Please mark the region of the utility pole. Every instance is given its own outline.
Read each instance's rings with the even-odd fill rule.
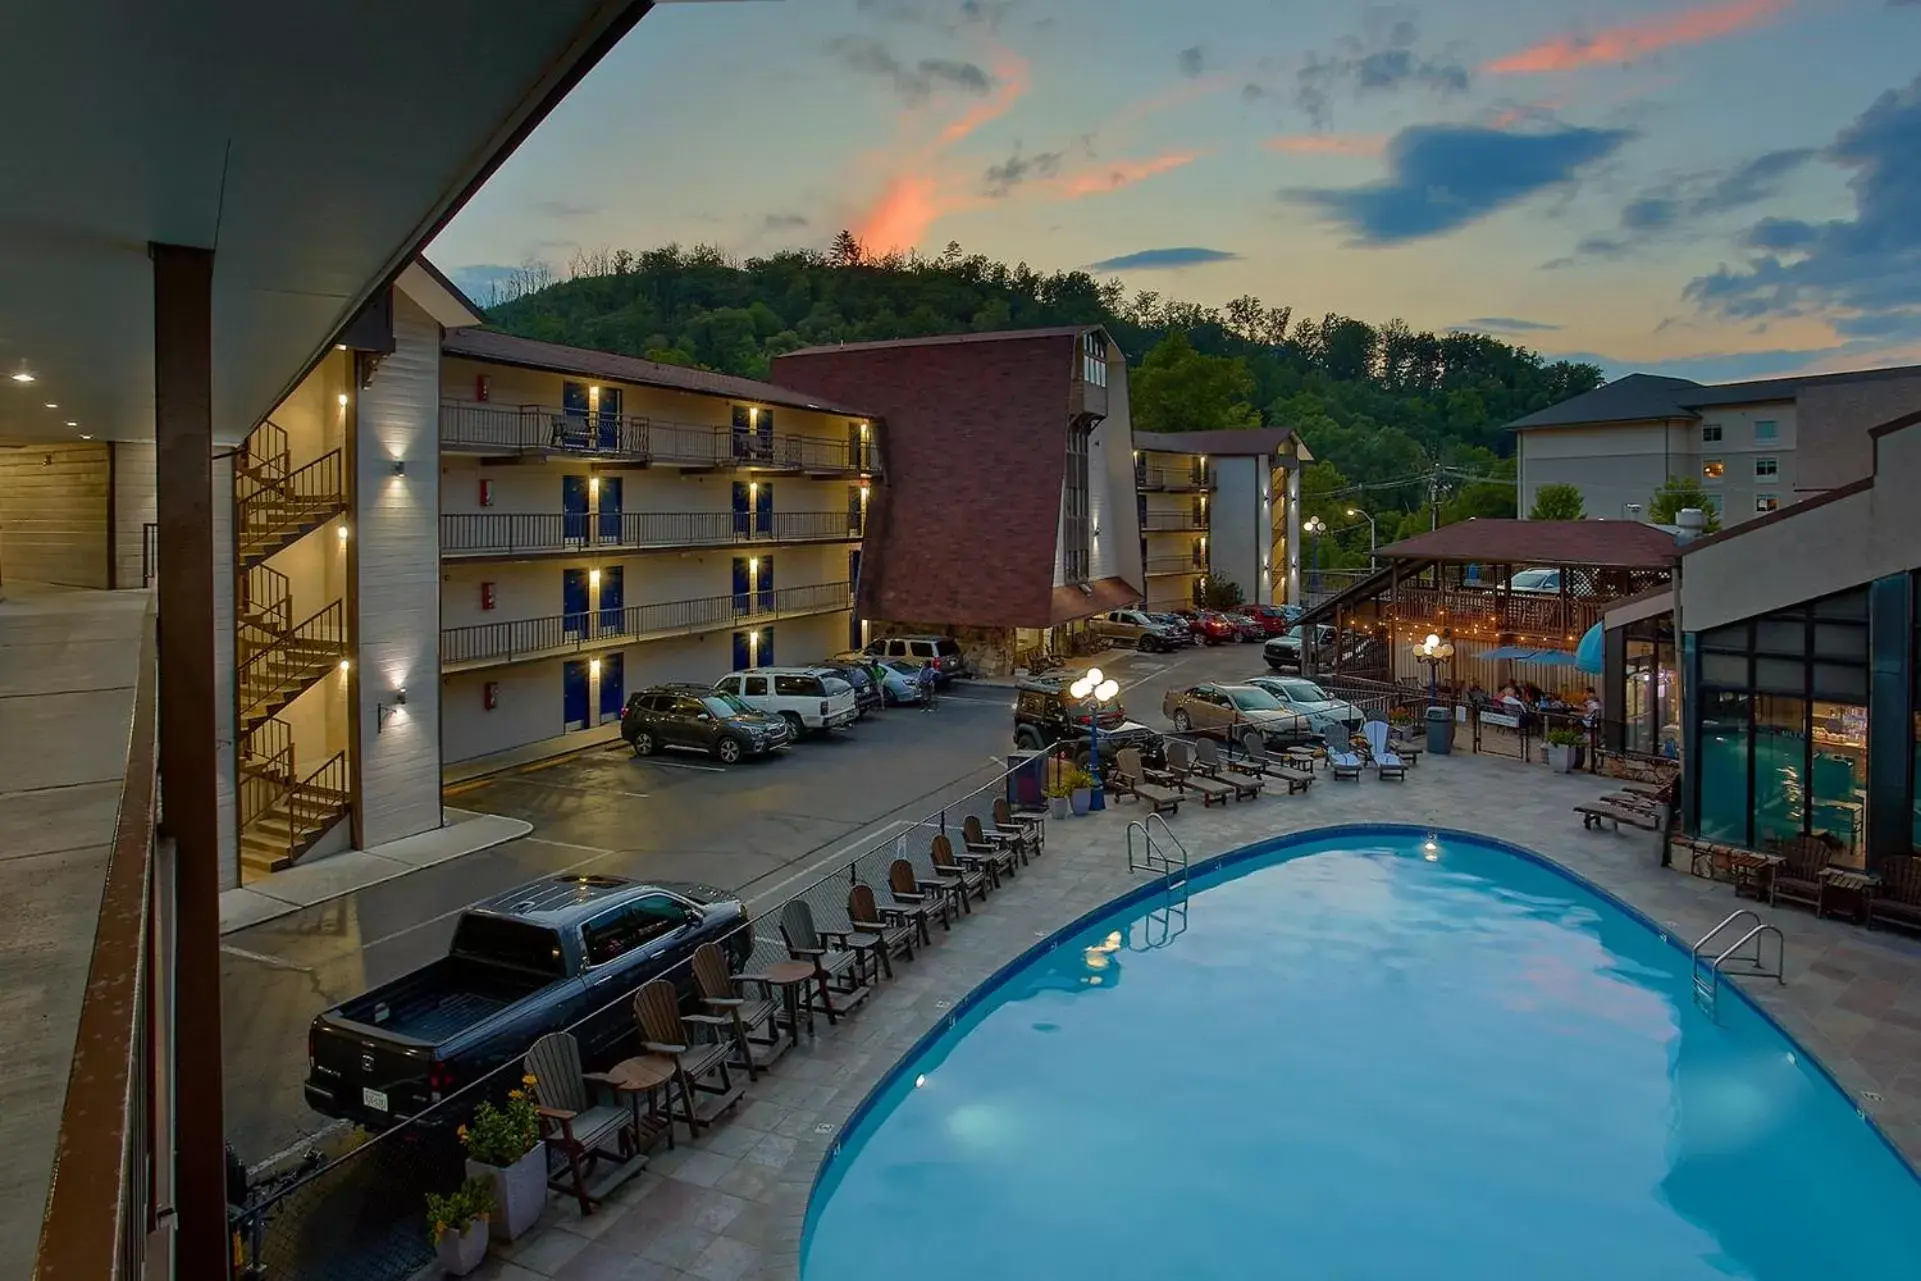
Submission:
[[[1440,489],[1441,473],[1438,465],[1430,474],[1430,498],[1431,516],[1430,531],[1438,529],[1438,520],[1440,504]]]

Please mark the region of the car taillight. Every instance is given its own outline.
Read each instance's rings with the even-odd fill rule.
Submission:
[[[428,1084],[433,1101],[438,1102],[442,1095],[453,1092],[456,1082],[454,1073],[448,1065],[438,1060],[430,1062],[428,1077]]]
[[[819,705],[819,714],[823,716],[827,716],[829,709],[829,705],[827,701],[822,701]]]

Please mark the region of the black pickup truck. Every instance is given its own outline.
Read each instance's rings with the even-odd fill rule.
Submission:
[[[305,1100],[318,1112],[378,1130],[416,1113],[526,1052],[537,1038],[613,1006],[578,1030],[584,1059],[603,1058],[634,1025],[623,998],[687,958],[705,941],[720,942],[737,968],[752,948],[742,903],[726,891],[687,882],[642,883],[611,876],[561,876],[537,881],[491,898],[461,914],[447,956],[320,1014],[310,1026]]]

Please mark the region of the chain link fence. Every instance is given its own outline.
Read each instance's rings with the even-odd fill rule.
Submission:
[[[464,1157],[455,1133],[482,1100],[499,1100],[518,1084],[523,1071],[519,1057],[426,1110],[374,1136],[356,1132],[351,1148],[312,1168],[299,1168],[256,1185],[246,1203],[230,1210],[234,1276],[241,1281],[403,1281],[434,1260],[425,1217],[425,1193],[451,1191],[463,1178]],[[780,931],[781,913],[795,899],[807,903],[821,932],[849,929],[848,893],[856,883],[870,885],[884,901],[893,860],[906,858],[919,878],[936,879],[931,850],[935,838],[945,833],[956,850],[964,850],[961,831],[971,815],[991,831],[994,802],[1004,796],[1017,811],[1045,808],[1041,788],[1045,754],[1011,754],[986,783],[957,782],[917,818],[888,824],[882,833],[792,894],[780,889],[749,899],[751,952],[743,970],[753,974],[790,957]],[[601,1070],[639,1051],[629,991],[566,1028],[581,1038],[587,1070]],[[653,976],[669,978],[686,993],[693,989],[690,961]],[[613,1047],[595,1054],[586,1048],[598,1042]]]

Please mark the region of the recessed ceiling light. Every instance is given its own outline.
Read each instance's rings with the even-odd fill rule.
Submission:
[[[45,408],[50,410],[59,408],[56,402],[45,402]]]
[[[77,427],[77,421],[70,420],[66,424],[67,427],[72,428]]]
[[[29,372],[22,370],[11,375],[12,380],[24,384],[29,384],[35,381],[35,376]]]
[[[83,441],[89,441],[93,439],[91,434],[82,433],[80,437]]]

